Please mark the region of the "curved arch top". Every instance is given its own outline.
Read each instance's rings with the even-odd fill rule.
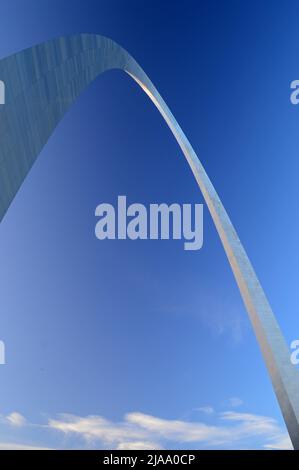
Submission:
[[[299,450],[299,372],[290,362],[289,351],[274,315],[245,251],[219,197],[192,147],[166,104],[151,81],[130,54],[110,39],[95,34],[81,34],[67,37],[61,37],[35,46],[0,60],[0,79],[5,85],[5,105],[0,105],[0,222],[31,167],[55,128],[68,109],[85,88],[100,74],[111,69],[120,69],[129,74],[142,88],[158,109],[174,135],[188,162],[209,209],[227,256],[246,307],[274,387],[294,448]]]

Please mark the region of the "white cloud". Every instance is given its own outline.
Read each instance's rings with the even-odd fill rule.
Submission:
[[[213,407],[211,406],[202,406],[204,407],[195,408],[194,411],[198,411],[206,414],[213,414],[215,411]]]
[[[163,448],[159,444],[152,442],[146,442],[139,441],[135,442],[123,442],[118,444],[117,449],[120,450],[162,450]]]
[[[31,445],[24,444],[20,443],[6,442],[0,442],[0,450],[50,450],[50,449],[46,447],[42,447]]]
[[[120,449],[155,448],[167,447],[171,441],[175,445],[181,445],[185,447],[190,443],[207,448],[226,447],[250,447],[250,442],[254,442],[254,446],[261,448],[269,449],[289,447],[290,442],[285,439],[285,435],[274,419],[268,417],[246,413],[237,413],[232,410],[216,415],[216,425],[209,425],[202,422],[165,419],[138,412],[127,413],[120,423],[114,423],[100,416],[94,415],[82,417],[67,414],[61,415],[56,419],[50,419],[48,424],[50,428],[69,434],[77,435],[85,439],[90,445],[94,441]],[[261,444],[256,444],[258,439]]]
[[[10,425],[18,427],[24,426],[26,424],[26,420],[24,417],[24,416],[17,412],[12,412],[11,414],[7,415],[5,419],[7,420]]]
[[[239,413],[231,411],[221,413],[221,419],[226,421],[235,422],[239,423],[234,428],[235,431],[237,431],[237,437],[242,438],[247,438],[251,436],[264,436],[267,440],[271,439],[275,439],[281,436],[282,432],[276,421],[272,418],[263,416],[246,413]]]
[[[280,427],[275,419],[265,416],[248,413],[243,413],[233,410],[217,413],[210,405],[195,409],[209,416],[209,424],[205,423],[203,419],[194,421],[167,419],[139,412],[129,412],[118,422],[111,421],[99,415],[80,416],[69,414],[61,414],[54,418],[49,419],[47,425],[28,423],[23,415],[15,411],[8,415],[0,417],[2,425],[10,426],[10,433],[13,428],[20,428],[25,425],[43,428],[43,433],[48,430],[52,430],[64,433],[71,440],[71,448],[92,448],[96,447],[113,448],[122,450],[143,449],[183,448],[188,449],[189,444],[198,448],[251,448],[274,449],[292,449],[292,444],[286,432]],[[13,442],[0,442],[0,449],[30,449],[47,448],[28,444]],[[82,438],[85,442],[83,446]]]
[[[266,449],[283,450],[293,450],[293,446],[290,439],[289,435],[285,433],[286,434],[282,434],[273,440],[274,441],[269,443],[262,446]]]
[[[68,414],[62,414],[59,419],[50,419],[48,423],[49,427],[66,433],[74,433],[82,436],[88,441],[100,440],[106,444],[119,443],[130,441],[138,441],[146,439],[147,433],[126,422],[114,423],[98,415],[90,415],[86,417],[81,417]]]
[[[243,400],[239,399],[241,398],[236,397],[233,397],[229,398],[228,402],[230,407],[234,408],[241,407],[239,406],[243,405]]]
[[[227,432],[226,428],[207,425],[203,423],[177,420],[171,420],[163,419],[141,413],[136,412],[134,413],[130,413],[125,416],[126,420],[140,428],[145,430],[149,433],[157,435],[168,440],[182,442],[199,442],[212,441],[214,438],[224,440]]]

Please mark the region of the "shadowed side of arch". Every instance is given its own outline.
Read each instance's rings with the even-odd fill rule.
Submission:
[[[0,220],[1,220],[31,167],[55,128],[66,112],[81,93],[98,75],[111,69],[121,69],[130,75],[141,87],[154,103],[167,123],[183,152],[190,166],[208,207],[221,240],[246,307],[274,387],[294,448],[299,450],[299,372],[290,362],[289,351],[278,324],[246,253],[214,187],[189,142],[169,109],[157,90],[142,69],[126,51],[110,39],[97,35],[82,34],[73,36],[58,38],[30,48],[0,60],[0,79],[5,85],[5,105],[0,106]]]

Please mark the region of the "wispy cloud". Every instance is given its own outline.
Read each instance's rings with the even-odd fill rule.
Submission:
[[[260,435],[265,436],[269,438],[275,438],[279,435],[280,436],[281,432],[279,427],[277,423],[273,418],[247,413],[239,413],[232,411],[229,411],[221,413],[221,419],[223,420],[238,423],[233,429],[238,432],[236,437],[240,437],[244,436],[247,437],[251,435],[257,436]]]
[[[163,448],[159,444],[155,442],[150,442],[137,441],[133,442],[123,442],[118,444],[117,449],[118,450],[162,450]]]
[[[5,442],[0,442],[0,450],[51,450],[50,448],[24,444],[23,443]]]
[[[175,304],[165,305],[162,310],[160,306],[158,310],[168,314],[179,315],[189,315],[200,320],[202,324],[210,333],[213,337],[229,337],[235,347],[242,342],[248,330],[248,321],[244,313],[236,308],[230,298],[222,295],[212,295],[207,291],[203,291],[201,297],[193,297],[192,292],[190,290],[189,301],[184,304]],[[217,300],[221,297],[221,301]]]
[[[213,407],[211,406],[201,406],[203,407],[194,408],[193,411],[196,411],[204,413],[210,415],[214,413],[215,411]]]
[[[5,418],[8,423],[13,426],[20,427],[25,425],[26,424],[26,420],[24,416],[17,412],[12,412],[12,413],[6,416]]]
[[[232,397],[228,399],[229,408],[230,407],[235,408],[239,407],[243,405],[243,400],[239,399],[241,398],[236,397]]]
[[[281,434],[283,435],[279,436],[269,443],[264,445],[263,447],[266,449],[281,450],[285,450],[290,449],[288,450],[293,450],[293,447],[290,438],[287,434]]]
[[[66,436],[70,446],[65,439],[61,445],[60,434],[56,434],[60,448],[112,448],[124,450],[140,449],[187,448],[250,448],[273,449],[291,449],[292,445],[287,434],[278,424],[276,420],[270,417],[249,413],[238,412],[231,410],[218,413],[210,406],[204,406],[197,409],[203,413],[202,418],[207,417],[209,422],[207,423],[202,420],[180,420],[163,418],[139,412],[132,412],[125,414],[122,420],[118,421],[109,420],[99,415],[80,416],[72,414],[60,414],[56,417],[48,419],[47,424],[34,424],[27,421],[21,414],[16,411],[1,419],[2,426],[13,428],[24,428],[22,432],[26,432],[30,429],[40,429],[44,438],[47,438],[47,432],[51,431],[51,438],[55,437],[55,432],[62,433]],[[14,442],[0,442],[0,449],[40,449],[50,447],[29,443],[19,442],[20,436]]]
[[[82,417],[71,415],[60,415],[56,420],[50,419],[48,424],[50,428],[58,430],[67,434],[75,434],[83,438],[88,442],[99,441],[105,444],[112,445],[117,448],[145,448],[141,446],[156,448],[166,447],[170,443],[187,446],[191,443],[200,446],[215,448],[215,447],[236,446],[250,447],[250,439],[260,440],[259,448],[276,448],[285,444],[289,449],[289,444],[285,435],[274,419],[268,417],[246,413],[237,413],[233,411],[227,411],[217,415],[219,423],[212,425],[201,422],[165,419],[138,412],[133,412],[126,414],[121,422],[114,423],[99,416],[92,416]]]
[[[149,434],[134,426],[132,426],[127,420],[119,423],[114,423],[98,415],[90,415],[86,417],[82,417],[68,414],[59,415],[59,419],[50,419],[48,423],[48,427],[67,433],[74,433],[83,437],[90,442],[97,441],[101,441],[105,444],[120,444],[124,442],[137,441],[143,440],[147,438]]]

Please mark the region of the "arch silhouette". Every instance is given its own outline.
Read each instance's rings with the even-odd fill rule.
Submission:
[[[208,207],[230,264],[247,310],[270,376],[286,424],[295,450],[299,448],[299,371],[290,363],[290,352],[266,297],[245,251],[217,193],[193,149],[173,115],[153,84],[142,69],[129,53],[110,39],[98,35],[88,34],[81,34],[67,37],[61,37],[35,46],[0,60],[0,78],[5,84],[5,105],[0,107],[0,222],[23,181],[41,150],[68,109],[85,88],[100,74],[111,69],[121,69],[132,77],[149,97],[158,109],[171,130],[188,162]]]

